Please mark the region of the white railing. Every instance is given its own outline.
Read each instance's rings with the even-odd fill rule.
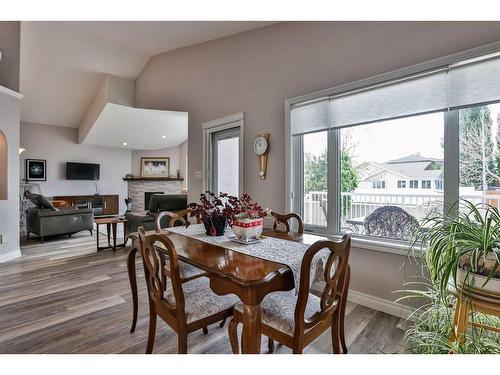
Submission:
[[[419,219],[423,218],[431,212],[442,212],[443,208],[443,194],[434,193],[432,194],[398,194],[373,192],[367,193],[356,192],[343,193],[341,195],[341,225],[352,229],[358,233],[362,231],[364,218],[377,209],[384,206],[396,206],[400,207],[416,218]],[[326,218],[328,199],[327,192],[319,191],[314,191],[304,195],[304,222],[311,225],[326,226],[327,222]],[[469,201],[475,204],[484,203],[500,208],[500,194],[495,194],[473,194],[461,195],[460,197]]]

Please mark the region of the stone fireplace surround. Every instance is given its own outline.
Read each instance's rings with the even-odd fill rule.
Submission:
[[[132,213],[143,214],[148,210],[144,210],[145,200],[145,192],[162,192],[165,194],[181,194],[181,188],[182,180],[154,180],[148,181],[144,179],[140,180],[127,180],[128,188],[128,197],[132,199]]]

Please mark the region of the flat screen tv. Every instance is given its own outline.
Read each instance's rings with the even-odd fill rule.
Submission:
[[[100,176],[100,165],[98,164],[83,163],[67,162],[66,165],[66,179],[71,180],[99,180]]]

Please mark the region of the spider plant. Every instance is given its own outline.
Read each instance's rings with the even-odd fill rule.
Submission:
[[[445,354],[449,353],[474,354],[500,354],[500,337],[498,333],[475,327],[470,328],[463,343],[457,342],[450,342],[449,338],[452,332],[453,319],[455,307],[455,297],[447,292],[444,299],[438,285],[429,280],[421,282],[407,283],[414,289],[405,291],[405,296],[398,300],[416,299],[424,302],[412,315],[413,324],[405,333],[406,350],[413,353],[422,354]],[[500,328],[500,318],[493,316],[474,313],[472,317],[473,322],[486,324],[493,327]]]
[[[482,288],[494,277],[500,277],[500,212],[497,208],[487,204],[474,204],[465,200],[461,200],[451,208],[447,215],[432,214],[421,220],[419,224],[419,229],[415,230],[410,249],[420,248],[424,256],[431,280],[438,288],[441,298],[446,299],[448,295],[447,291],[450,279],[457,288],[457,274],[460,266],[464,271],[487,276]]]

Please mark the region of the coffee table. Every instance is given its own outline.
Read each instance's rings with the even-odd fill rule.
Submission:
[[[114,250],[119,247],[125,247],[127,242],[125,236],[125,227],[124,230],[124,241],[120,244],[116,244],[116,240],[117,224],[119,223],[123,223],[127,222],[127,219],[116,217],[107,217],[105,218],[95,218],[94,223],[96,224],[97,240],[97,249],[98,251],[112,248]],[[99,225],[103,225],[105,224],[107,228],[107,234],[108,246],[99,246]],[[110,232],[112,232],[113,243],[111,245],[111,237]]]

